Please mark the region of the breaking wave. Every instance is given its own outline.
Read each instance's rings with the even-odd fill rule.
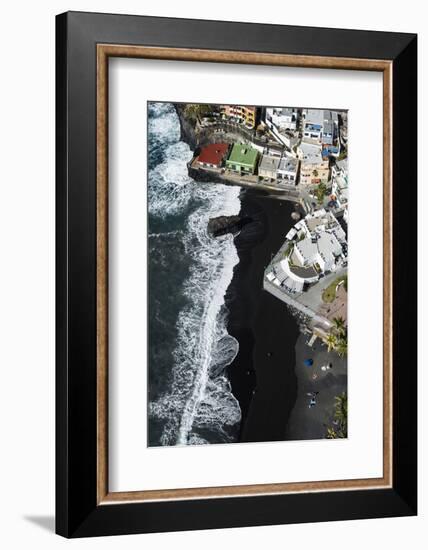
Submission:
[[[163,267],[167,268],[168,263],[165,259],[179,247],[188,266],[187,276],[183,279],[182,288],[176,290],[184,298],[176,316],[176,337],[169,375],[165,380],[163,389],[155,399],[149,401],[149,433],[151,421],[161,426],[157,443],[149,436],[150,444],[177,445],[236,442],[241,418],[239,403],[233,395],[225,369],[235,358],[239,348],[238,341],[227,333],[227,309],[225,305],[225,294],[233,276],[233,270],[239,259],[232,235],[213,238],[207,233],[207,224],[211,217],[235,215],[240,212],[239,188],[215,184],[194,182],[188,175],[186,163],[193,156],[188,146],[180,140],[179,120],[172,104],[149,104],[149,176],[148,180],[149,218],[156,227],[149,235],[150,247],[155,247],[158,242],[165,244],[165,239],[174,238],[175,245],[163,251]]]

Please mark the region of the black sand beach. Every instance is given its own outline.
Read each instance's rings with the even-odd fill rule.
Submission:
[[[300,334],[296,344],[296,365],[295,370],[298,383],[298,393],[296,402],[289,418],[286,433],[286,439],[291,440],[302,439],[306,440],[317,439],[325,439],[327,427],[332,427],[334,418],[335,397],[347,391],[347,363],[346,358],[341,358],[334,352],[328,352],[327,346],[318,339],[311,348],[307,345],[308,335]],[[313,408],[308,406],[311,398],[310,394],[316,394],[316,404]],[[305,366],[304,361],[310,357],[314,363],[309,367]],[[322,370],[325,365],[331,365],[330,370]]]
[[[282,244],[286,234],[294,222],[291,217],[294,207],[292,203],[266,196],[256,191],[246,190],[241,193],[241,216],[250,216],[254,221],[245,226],[235,241],[240,259],[226,297],[229,313],[228,332],[239,340],[239,353],[228,369],[234,394],[240,402],[243,418],[241,428],[240,442],[276,441],[285,439],[287,422],[296,400],[295,345],[299,332],[297,322],[285,305],[262,289],[264,269]]]

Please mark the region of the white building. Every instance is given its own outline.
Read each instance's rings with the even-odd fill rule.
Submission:
[[[318,255],[318,249],[315,241],[310,238],[306,237],[302,240],[297,242],[295,245],[294,251],[302,267],[314,264],[316,262]]]
[[[308,268],[312,267],[317,274],[316,280],[318,280],[320,274],[334,272],[338,267],[342,266],[345,259],[345,256],[342,244],[337,237],[335,232],[322,230],[309,237],[307,237],[295,243],[293,254],[293,267],[299,267]],[[311,281],[314,276],[313,272],[309,272],[311,276]]]
[[[330,111],[324,110],[323,132],[322,133],[322,143],[325,145],[332,145],[336,140],[338,136],[338,128],[339,124],[338,113],[335,111]]]
[[[328,145],[332,145],[336,141],[338,134],[338,114],[336,111],[332,111],[319,109],[305,109],[303,112],[304,121],[303,134],[303,140],[312,143]]]
[[[323,130],[324,114],[323,110],[317,109],[307,109],[303,111],[304,120],[303,135],[303,139],[315,142],[318,144],[321,144],[321,139]]]
[[[346,234],[335,216],[330,212],[328,212],[324,209],[320,209],[310,214],[309,214],[295,225],[303,236],[310,238],[322,232],[333,232],[340,243],[346,243]]]
[[[276,156],[268,155],[263,155],[260,162],[259,166],[258,171],[259,176],[263,178],[275,180],[277,177],[277,173],[280,162],[280,157]]]
[[[340,207],[346,206],[348,203],[348,163],[347,158],[335,162],[332,168],[332,194],[334,195],[339,206]]]
[[[331,213],[322,209],[306,216],[296,224],[288,233],[278,261],[271,264],[266,272],[266,278],[271,283],[290,294],[300,293],[304,291],[305,285],[316,283],[323,274],[333,272],[347,264],[347,248],[346,235],[335,216]]]
[[[295,252],[300,261],[303,266],[317,264],[322,273],[327,272],[335,271],[338,261],[345,260],[346,254],[346,234],[335,216],[330,212],[326,212],[325,209],[321,209],[311,214],[309,214],[300,222],[301,235],[305,237],[295,243]]]
[[[298,113],[297,109],[285,107],[273,107],[269,108],[266,108],[266,121],[276,126],[276,127],[280,132],[284,132],[287,130],[296,130],[297,126],[298,117]]]
[[[337,160],[333,166],[332,167],[332,178],[343,178],[347,183],[348,175],[348,160],[349,159],[345,158],[341,160]]]
[[[285,183],[297,185],[298,178],[299,160],[292,157],[288,157],[284,155],[281,159],[277,171],[277,175],[278,183]]]
[[[325,231],[318,234],[316,243],[318,250],[318,255],[316,261],[323,272],[330,272],[335,271],[337,259],[341,258],[343,254],[342,247],[337,238],[334,232],[327,232]]]
[[[316,270],[322,273],[335,271],[337,260],[342,256],[343,252],[342,247],[334,233],[323,231],[310,238],[306,238],[296,243],[294,251],[296,256],[303,267],[311,266],[315,266]]]
[[[266,108],[265,117],[265,123],[278,141],[290,149],[296,145],[298,141],[298,136],[294,134],[296,133],[299,116],[299,111],[293,108],[275,107]]]
[[[279,135],[279,140],[290,150],[291,150],[298,144],[299,140],[298,134],[287,130],[285,132],[281,132]]]

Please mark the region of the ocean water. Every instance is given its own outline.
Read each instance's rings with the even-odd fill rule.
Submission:
[[[225,293],[232,279],[234,266],[240,261],[231,234],[214,239],[207,234],[207,225],[210,218],[222,215],[234,215],[240,212],[239,188],[211,183],[197,183],[188,176],[186,163],[193,155],[188,145],[181,141],[179,121],[173,105],[166,103],[150,103],[148,107],[148,173],[149,297],[148,442],[150,446],[224,443],[237,441],[241,417],[240,405],[232,393],[225,368],[232,363],[238,352],[239,344],[227,331],[227,309],[225,305]]]

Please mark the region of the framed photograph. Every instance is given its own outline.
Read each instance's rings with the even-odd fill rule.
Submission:
[[[56,516],[58,535],[75,537],[414,515],[417,509],[416,328],[416,212],[417,36],[409,34],[70,12],[57,16],[57,150],[57,404],[56,417],[57,473]]]

